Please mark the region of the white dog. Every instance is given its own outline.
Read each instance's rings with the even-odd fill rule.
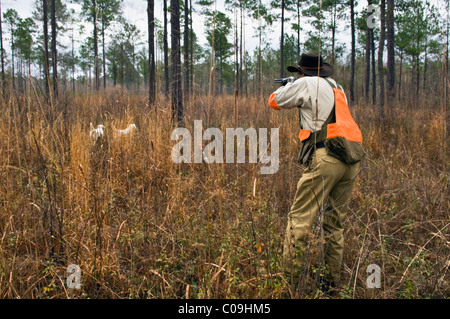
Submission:
[[[129,124],[127,128],[123,130],[119,130],[114,127],[113,126],[114,132],[114,137],[126,136],[131,135],[136,131],[137,131],[137,128],[135,124]]]
[[[92,123],[91,121],[90,126],[90,136],[94,141],[98,141],[97,140],[104,137],[105,133],[105,126],[101,124],[99,124],[95,129]]]

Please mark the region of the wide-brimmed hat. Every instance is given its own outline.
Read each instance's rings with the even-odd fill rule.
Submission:
[[[307,53],[302,55],[297,66],[288,66],[287,70],[290,72],[301,72],[305,74],[305,75],[326,77],[330,76],[333,72],[333,68],[330,64],[323,62],[322,56],[320,56],[316,53]]]

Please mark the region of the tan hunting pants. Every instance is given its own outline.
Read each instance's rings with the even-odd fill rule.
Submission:
[[[294,200],[289,213],[283,253],[283,268],[286,273],[296,275],[301,275],[308,252],[310,234],[320,212],[323,217],[323,231],[325,243],[323,249],[325,266],[328,272],[327,279],[335,283],[339,281],[344,245],[342,220],[346,212],[359,164],[349,165],[342,162],[336,158],[328,155],[325,148],[319,148],[315,152],[309,166],[304,172],[298,183]]]

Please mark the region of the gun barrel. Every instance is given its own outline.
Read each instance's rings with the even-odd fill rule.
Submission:
[[[282,78],[278,78],[280,79],[275,79],[274,82],[277,83],[282,83],[284,79]]]

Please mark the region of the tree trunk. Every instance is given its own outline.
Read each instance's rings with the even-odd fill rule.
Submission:
[[[164,27],[163,36],[164,56],[164,65],[165,85],[165,92],[164,92],[167,96],[169,93],[169,66],[168,45],[168,32],[167,5],[167,0],[163,0]]]
[[[354,8],[354,0],[350,0],[351,20],[351,68],[350,89],[350,98],[352,102],[355,100],[355,92],[354,88],[355,78],[355,61],[356,57],[355,44],[355,29]]]
[[[92,0],[93,2],[93,10],[94,38],[94,67],[95,81],[94,86],[95,84],[95,90],[98,91],[99,87],[99,74],[98,53],[98,41],[97,20],[97,2],[96,0]]]
[[[46,95],[47,103],[50,103],[51,99],[49,71],[50,66],[49,65],[49,58],[48,41],[49,43],[48,36],[48,7],[47,0],[43,0],[43,22],[44,44],[44,74],[46,91]]]
[[[247,66],[246,55],[245,42],[246,44],[245,37],[245,26],[246,28],[245,21],[245,2],[243,2],[243,9],[244,13],[243,18],[244,19],[243,24],[244,25],[243,30],[244,28],[243,35],[243,55],[244,71],[245,89],[245,96],[248,97],[248,79]]]
[[[11,27],[11,50],[12,74],[12,86],[14,90],[15,88],[15,72],[14,49],[14,32],[12,25]]]
[[[337,12],[336,7],[336,2],[335,0],[333,4],[333,8],[332,27],[332,53],[331,62],[334,67],[335,61],[335,42],[336,24],[336,16]]]
[[[51,18],[52,40],[52,58],[53,80],[53,89],[54,99],[56,100],[58,97],[58,85],[57,58],[57,40],[56,35],[57,37],[56,22],[56,0],[52,0],[51,5]]]
[[[375,30],[371,29],[371,52],[372,56],[371,60],[372,68],[372,101],[373,105],[376,105],[377,85],[376,80],[376,76],[375,57],[375,48],[374,31]]]
[[[103,62],[102,60],[103,72],[103,82],[104,90],[106,87],[106,61],[105,42],[105,28],[103,18],[102,21],[102,27],[101,31],[102,35],[102,56]]]
[[[401,49],[400,52],[400,64],[399,77],[398,94],[400,100],[402,96],[402,78],[403,60],[403,49]]]
[[[300,4],[300,0],[297,0],[297,22],[298,26],[297,35],[297,59],[299,59],[300,55],[300,33],[301,35],[300,29],[301,17]]]
[[[395,53],[394,46],[395,42],[394,31],[394,0],[387,0],[387,88],[388,98],[391,102],[395,95]]]
[[[190,79],[189,72],[189,0],[185,0],[184,5],[184,60],[184,85],[185,99],[188,100],[189,98],[190,89],[189,80]]]
[[[238,31],[238,16],[236,7],[234,7],[235,25],[235,36],[234,43],[235,55],[234,68],[235,66],[234,83],[234,92],[235,98],[238,93],[239,87],[238,89],[239,82],[239,78],[240,74],[239,69],[239,47],[238,40],[239,42]]]
[[[416,58],[416,88],[415,92],[416,100],[417,100],[419,96],[420,78],[420,66],[419,55],[417,55]]]
[[[239,92],[242,92],[243,88],[243,78],[242,74],[243,58],[243,16],[244,12],[243,7],[243,2],[241,2],[240,5],[240,35],[239,54],[239,78],[238,76],[239,83],[238,88]]]
[[[383,56],[385,36],[385,0],[381,0],[380,7],[381,23],[380,36],[378,52],[378,74],[379,78],[380,98],[379,103],[380,119],[382,123],[384,120],[384,106],[385,102],[384,87],[384,75],[383,60]]]
[[[371,31],[369,27],[367,27],[366,34],[366,47],[365,58],[366,62],[365,77],[365,98],[366,102],[369,102],[370,79],[370,58],[371,38]],[[370,1],[368,0],[368,5],[370,5]],[[369,14],[367,11],[367,15]]]
[[[171,94],[172,100],[172,111],[173,119],[180,125],[182,121],[183,111],[183,97],[181,83],[182,83],[181,74],[181,63],[180,40],[180,15],[179,0],[171,0],[171,41],[172,83],[172,90]]]
[[[424,65],[423,82],[423,93],[426,94],[426,84],[427,68],[427,56],[428,50],[427,46],[425,46],[425,50]]]
[[[285,0],[281,0],[281,11],[282,9],[281,16],[281,27],[280,54],[280,60],[281,58],[280,65],[280,77],[283,78],[284,76],[284,18],[285,4]]]
[[[0,37],[1,63],[2,81],[2,89],[3,97],[5,94],[5,78],[4,59],[4,55],[3,40],[2,21],[1,4],[1,0],[0,2]]]
[[[154,0],[148,0],[148,34],[149,56],[149,78],[148,82],[149,88],[149,109],[154,105],[156,96],[156,92],[155,87],[156,87],[155,74],[155,57],[154,34],[154,28],[155,24],[154,13]]]
[[[72,46],[72,90],[74,94],[75,92],[75,59],[74,42],[74,34],[73,24],[72,27],[72,40],[71,38]]]
[[[192,4],[192,0],[189,0],[189,7],[192,9],[189,11],[190,19],[189,18],[190,26],[190,93],[193,94],[194,92],[194,39],[193,26],[192,11],[193,13]]]

